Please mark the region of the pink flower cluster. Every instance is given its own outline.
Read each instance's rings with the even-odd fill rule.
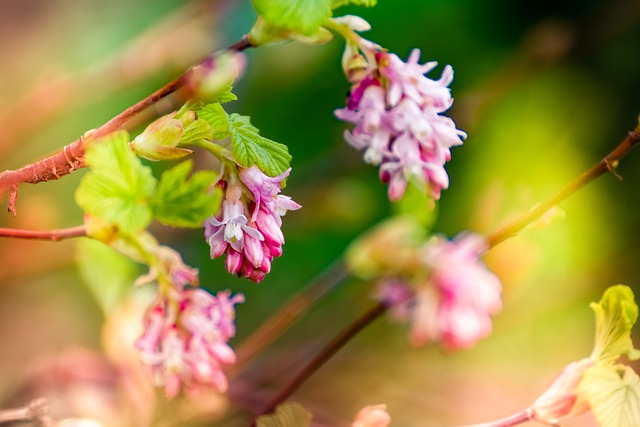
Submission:
[[[219,292],[215,297],[200,289],[177,290],[176,295],[170,298],[159,297],[149,308],[145,317],[143,335],[135,342],[142,362],[151,367],[156,385],[163,387],[168,398],[176,396],[184,384],[185,391],[196,391],[200,388],[212,388],[223,393],[228,387],[228,383],[220,365],[235,363],[235,354],[226,342],[235,335],[235,304],[243,302],[244,298],[240,293],[231,297],[229,292]]]
[[[270,270],[273,258],[281,255],[284,238],[281,230],[282,218],[288,210],[295,210],[301,207],[289,197],[280,194],[282,182],[289,174],[291,169],[275,177],[269,177],[256,166],[240,170],[239,181],[228,182],[221,212],[205,221],[205,238],[211,248],[210,252],[212,260],[226,253],[226,268],[230,273],[246,277],[258,284]]]
[[[440,199],[441,190],[448,188],[449,179],[443,165],[451,158],[450,147],[461,145],[467,134],[457,129],[452,119],[442,114],[454,104],[448,86],[454,78],[451,66],[446,66],[439,80],[431,80],[424,75],[437,66],[436,62],[419,63],[420,50],[414,49],[405,64],[397,56],[376,50],[374,54],[375,64],[369,64],[366,72],[356,79],[350,93],[346,108],[336,110],[335,115],[340,119],[357,125],[351,132],[345,131],[345,140],[358,150],[364,150],[364,161],[379,167],[380,180],[388,184],[388,197],[394,202],[403,196],[409,181],[415,181],[427,189],[434,200]],[[369,49],[377,49],[376,45],[367,45]]]
[[[473,346],[478,340],[488,335],[492,328],[492,316],[501,309],[501,284],[498,278],[488,270],[479,258],[486,248],[486,241],[482,236],[471,234],[462,234],[452,241],[436,237],[429,241],[423,249],[422,261],[427,270],[426,279],[411,289],[401,281],[387,281],[382,285],[378,297],[393,307],[393,313],[402,320],[409,320],[411,324],[411,343],[417,346],[432,342],[441,342],[446,348],[465,348]],[[413,293],[413,298],[408,300],[407,293]]]

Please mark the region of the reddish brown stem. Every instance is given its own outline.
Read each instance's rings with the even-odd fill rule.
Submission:
[[[507,239],[515,235],[524,228],[543,215],[552,208],[595,179],[604,174],[615,170],[620,160],[634,148],[640,141],[640,127],[628,133],[630,134],[611,152],[587,171],[582,174],[563,188],[555,195],[547,200],[534,206],[531,210],[510,222],[488,237],[489,247],[492,248]]]
[[[25,230],[6,228],[0,228],[0,237],[18,238],[22,239],[39,240],[58,241],[71,238],[84,237],[87,235],[85,226],[78,226],[69,228],[39,231],[37,230]]]
[[[261,413],[262,415],[272,413],[278,405],[286,400],[292,394],[311,376],[354,337],[365,328],[387,311],[387,307],[380,302],[362,315],[346,328],[336,337],[315,357],[302,368],[277,394],[265,407]],[[256,425],[255,421],[250,425],[253,427]]]
[[[15,199],[18,185],[24,183],[34,184],[60,178],[71,173],[76,169],[84,167],[84,155],[85,149],[84,138],[82,137],[66,146],[58,153],[18,169],[5,171],[0,174],[0,188],[10,188],[10,196]],[[185,86],[192,72],[192,68],[179,77],[159,89],[144,99],[133,105],[114,117],[94,131],[91,135],[94,138],[104,136],[125,127],[128,121],[146,109]],[[239,41],[223,51],[242,51],[252,46],[246,36]],[[15,209],[15,202],[9,206],[10,210]],[[203,63],[211,61],[210,57],[201,62]]]

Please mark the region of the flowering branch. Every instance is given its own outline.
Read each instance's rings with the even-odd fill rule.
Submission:
[[[0,173],[0,189],[9,188],[10,195],[9,210],[15,216],[15,204],[17,196],[18,185],[24,183],[34,184],[60,178],[71,173],[75,170],[86,166],[84,161],[85,147],[85,135],[68,145],[64,146],[60,152],[36,162],[15,170],[7,170]],[[195,67],[193,67],[182,75],[117,115],[91,133],[91,138],[98,138],[107,135],[124,127],[128,121],[149,107],[153,105],[187,85]],[[240,52],[252,46],[245,35],[243,38],[223,51],[212,56],[214,58],[225,52],[231,51]],[[213,59],[209,57],[203,61],[200,65],[208,64]]]
[[[52,424],[51,420],[48,414],[48,409],[46,401],[43,399],[36,399],[23,408],[0,410],[0,426],[8,425],[12,425],[16,423],[31,423],[37,427],[50,427]]]
[[[0,237],[6,237],[33,240],[49,240],[55,242],[66,239],[78,237],[84,237],[87,235],[85,225],[61,229],[46,230],[42,231],[38,230],[27,230],[7,228],[0,228]]]
[[[317,355],[302,368],[272,399],[265,407],[262,411],[261,415],[272,413],[278,405],[284,401],[292,394],[312,375],[355,336],[367,326],[386,312],[388,308],[384,303],[380,303],[370,309],[352,323],[337,336]],[[250,427],[255,427],[255,420]]]
[[[627,137],[612,151],[605,157],[588,170],[579,176],[573,181],[560,190],[557,194],[545,201],[534,206],[530,211],[507,224],[487,238],[490,248],[517,234],[521,230],[577,191],[595,179],[607,172],[614,172],[618,165],[620,160],[634,148],[640,141],[640,126],[627,134]]]

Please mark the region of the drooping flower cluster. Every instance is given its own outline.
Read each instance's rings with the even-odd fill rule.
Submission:
[[[486,241],[482,236],[471,234],[462,234],[452,241],[437,237],[430,240],[422,250],[421,261],[426,270],[426,278],[412,287],[399,280],[384,282],[378,293],[378,297],[394,308],[394,313],[399,319],[411,321],[411,343],[417,346],[430,342],[441,342],[446,348],[468,348],[492,331],[492,316],[501,309],[501,284],[498,278],[488,270],[479,258],[485,249]],[[413,293],[413,298],[408,298],[408,293]]]
[[[450,148],[462,144],[467,134],[457,129],[452,119],[442,114],[452,106],[453,100],[448,86],[453,79],[453,68],[446,66],[439,80],[432,80],[424,75],[435,68],[437,62],[418,63],[421,52],[417,49],[412,51],[406,63],[400,60],[396,55],[385,52],[374,43],[361,43],[359,47],[368,59],[356,54],[345,60],[345,72],[353,84],[345,109],[337,109],[334,114],[340,119],[357,125],[352,131],[345,131],[345,140],[358,150],[364,150],[364,161],[379,167],[380,180],[388,184],[388,197],[394,202],[403,196],[409,181],[414,181],[427,189],[434,200],[440,199],[441,190],[448,188],[449,179],[443,165],[451,158]],[[350,64],[358,64],[364,69],[354,74]],[[347,55],[354,53],[348,44]]]
[[[222,369],[222,364],[231,364],[235,362],[235,354],[226,342],[235,335],[235,304],[243,302],[245,298],[240,294],[231,296],[229,292],[220,292],[214,296],[201,289],[176,290],[175,295],[168,297],[160,297],[151,305],[146,314],[144,324],[144,334],[136,341],[136,347],[139,352],[141,360],[151,368],[156,385],[164,388],[166,396],[170,398],[176,396],[184,385],[185,391],[195,391],[200,388],[212,388],[221,392],[227,391],[228,383]]]
[[[225,198],[222,205],[221,213],[208,219],[205,223],[205,238],[210,246],[212,260],[226,253],[226,268],[230,273],[246,277],[255,282],[260,282],[270,270],[273,258],[281,255],[284,238],[281,230],[282,218],[288,210],[295,210],[302,207],[287,196],[280,195],[283,180],[289,175],[291,168],[276,177],[269,177],[256,166],[239,170],[239,178],[226,183]]]

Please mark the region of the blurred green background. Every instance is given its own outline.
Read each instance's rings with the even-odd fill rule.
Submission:
[[[342,8],[336,12],[361,14],[374,28],[364,35],[405,59],[413,47],[422,49],[422,61],[437,60],[440,65],[430,77],[437,78],[445,63],[453,66],[457,76],[451,87],[456,103],[449,113],[470,136],[463,147],[455,148],[448,169],[452,187],[442,194],[434,230],[452,236],[465,229],[487,233],[546,197],[608,153],[637,123],[640,94],[640,3],[636,0],[547,1],[381,0],[375,9]],[[494,323],[494,333],[471,350],[449,354],[434,346],[417,350],[408,347],[405,327],[380,319],[360,335],[295,394],[294,399],[315,412],[317,425],[346,426],[364,404],[386,403],[396,426],[451,426],[498,418],[526,407],[564,365],[590,353],[594,319],[587,303],[599,299],[605,287],[621,282],[640,290],[640,220],[637,213],[640,182],[640,154],[633,152],[620,164],[617,177],[605,175],[562,205],[567,217],[539,230],[529,230],[497,247],[485,259],[503,281],[505,307]],[[15,168],[60,148],[163,85],[212,51],[231,44],[248,31],[256,17],[249,1],[122,0],[1,0],[0,5],[0,169]],[[265,136],[288,145],[295,160],[285,193],[304,206],[284,217],[285,254],[274,262],[271,274],[259,285],[227,275],[222,260],[211,261],[201,230],[179,231],[157,226],[154,231],[162,242],[179,250],[187,263],[200,269],[202,285],[212,291],[228,289],[246,294],[247,302],[238,307],[238,335],[232,344],[236,347],[295,292],[340,258],[350,241],[393,212],[375,169],[362,163],[361,155],[342,141],[344,127],[331,112],[343,106],[348,86],[339,67],[343,44],[336,40],[322,46],[288,44],[247,51],[248,68],[234,89],[240,100],[228,105],[231,111],[248,115]],[[127,425],[110,393],[106,403],[100,399],[115,374],[91,364],[64,364],[70,348],[100,349],[103,314],[74,269],[74,242],[55,243],[14,241],[0,240],[0,407],[20,405],[32,395],[54,396],[54,408],[63,416],[94,417],[104,425]],[[214,425],[242,425],[243,410],[258,410],[292,372],[370,305],[371,284],[349,279],[234,379],[231,415],[218,418]],[[1,216],[1,227],[44,229],[79,225],[83,216],[72,197],[83,171],[56,182],[21,187],[17,217]],[[142,118],[140,125],[174,107],[166,102]],[[589,426],[596,424],[588,414],[562,425]],[[77,376],[83,381],[83,393],[67,393]]]

